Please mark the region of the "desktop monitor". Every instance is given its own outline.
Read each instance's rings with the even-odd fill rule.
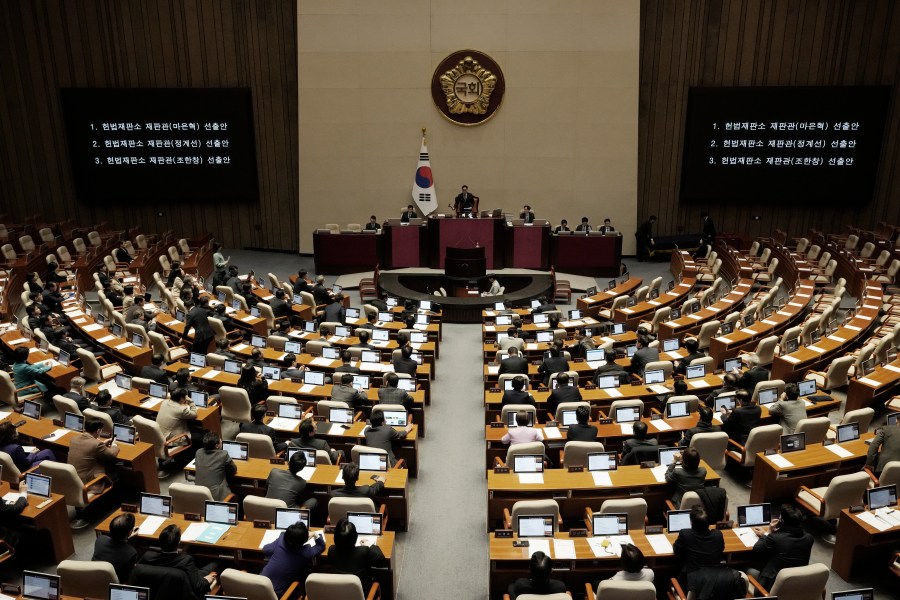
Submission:
[[[352,329],[347,326],[336,326],[335,329],[335,335],[342,338],[347,337],[352,337]]]
[[[239,311],[243,308],[239,299],[233,299],[231,303],[231,308],[235,311]]]
[[[553,537],[554,533],[554,515],[523,515],[518,517],[517,522],[517,536],[521,538],[526,537]]]
[[[624,323],[616,323],[612,325],[612,330],[611,334],[614,335],[619,335],[624,334],[625,330],[625,326]]]
[[[837,592],[839,591],[832,592],[832,600],[874,600],[874,588],[866,588],[864,589],[849,590]]]
[[[842,443],[856,440],[860,438],[859,425],[858,421],[836,426],[836,437],[837,443]]]
[[[872,488],[866,490],[866,503],[870,510],[886,507],[892,507],[897,505],[897,485],[890,485]]]
[[[23,404],[23,415],[33,419],[41,419],[41,407],[40,403],[34,401],[26,400]]]
[[[256,335],[251,336],[251,346],[258,348],[266,348],[266,338],[262,336]]]
[[[561,414],[561,426],[568,427],[577,424],[577,410],[563,410]]]
[[[672,418],[685,417],[690,414],[690,401],[676,401],[666,403],[666,418]]]
[[[429,315],[425,314],[416,314],[415,324],[420,325],[427,325],[430,323],[430,319]]]
[[[189,391],[189,396],[192,403],[198,408],[204,408],[208,407],[209,401],[208,397],[208,393],[204,391]]]
[[[724,361],[724,371],[729,372],[741,369],[741,358],[731,358]]]
[[[506,308],[504,303],[502,302],[495,302],[494,305],[494,310],[497,311],[502,311]]]
[[[669,320],[673,321],[679,319],[681,316],[681,309],[679,308],[672,308],[669,316]]]
[[[633,344],[625,347],[627,357],[632,358],[636,352],[637,350],[637,346]]]
[[[373,329],[371,332],[371,339],[374,341],[389,341],[390,337],[390,331],[386,329]],[[411,342],[418,343],[413,337],[415,334],[409,337]]]
[[[648,296],[648,300],[654,300],[658,298],[660,294],[660,293],[658,289],[654,289],[649,291]]]
[[[267,366],[267,365],[262,367],[262,377],[267,380],[275,381],[279,381],[281,378],[281,367]]]
[[[377,313],[377,320],[381,322],[388,322],[388,323],[393,321],[393,313],[386,311],[382,311]]]
[[[597,384],[598,388],[602,389],[606,389],[615,388],[619,387],[620,381],[618,375],[610,375],[608,376],[602,376],[597,379]]]
[[[626,535],[628,530],[627,514],[602,513],[592,513],[592,534],[594,537],[601,536]]]
[[[142,492],[141,495],[139,508],[140,514],[165,517],[168,518],[172,516],[172,501],[171,496],[165,495]]]
[[[609,280],[607,286],[607,290],[611,290],[615,288],[617,283],[615,279],[611,279],[613,280]]]
[[[58,361],[62,367],[69,367],[70,357],[70,353],[65,350],[61,349],[58,357]]]
[[[432,304],[431,300],[421,300],[419,303],[419,309],[422,310],[428,311],[432,310]]]
[[[551,343],[554,338],[554,332],[550,331],[540,331],[536,333],[536,341],[539,343]]]
[[[662,369],[655,369],[651,370],[644,370],[644,384],[659,384],[665,382],[665,371]]]
[[[812,344],[817,342],[820,341],[821,337],[821,332],[818,330],[813,330],[810,335]]]
[[[116,442],[121,442],[129,444],[135,444],[136,432],[135,427],[116,423],[113,427],[113,436]]]
[[[728,335],[734,331],[734,322],[727,322],[722,324],[719,333],[721,335]]]
[[[597,294],[598,290],[599,289],[595,286],[590,286],[592,287],[588,287],[585,291],[585,295],[589,297]]]
[[[218,302],[223,303],[225,302],[226,298],[226,293],[223,291],[218,291],[216,295]]]
[[[123,327],[118,323],[113,323],[111,329],[112,334],[117,337],[122,337],[123,331]]]
[[[295,341],[286,341],[284,349],[285,353],[295,354],[296,355],[302,353],[302,343]]]
[[[778,390],[775,388],[768,388],[760,391],[758,395],[758,401],[760,406],[765,405],[773,403],[777,400],[778,394]]]
[[[332,287],[332,293],[335,294],[341,293],[343,289],[343,287],[337,284],[333,284]]]
[[[408,416],[406,411],[382,410],[386,425],[393,427],[407,427]]]
[[[667,532],[672,533],[680,532],[683,529],[687,529],[691,527],[690,518],[690,510],[677,510],[673,511],[669,511],[666,515],[667,523]]]
[[[358,390],[366,390],[370,388],[369,376],[365,375],[354,375],[353,378],[352,387]]]
[[[592,452],[587,454],[588,471],[609,471],[617,469],[617,452]]]
[[[790,452],[800,451],[805,449],[806,445],[804,432],[788,434],[781,436],[780,451],[782,454]]]
[[[817,389],[816,385],[816,381],[813,379],[809,379],[798,382],[799,392],[800,396],[803,397],[809,396],[815,394]]]
[[[301,328],[304,332],[309,333],[317,333],[317,327],[316,322],[312,321],[303,321]]]
[[[676,284],[674,280],[670,280],[667,285],[667,292],[670,291],[671,291],[675,288]]]
[[[867,359],[860,364],[860,371],[863,376],[867,375],[873,371],[875,363],[875,359],[876,358],[872,357]]]
[[[507,412],[507,427],[513,428],[518,426],[516,418],[517,416],[517,411],[511,410]],[[531,411],[525,411],[528,416],[527,422],[527,426],[532,427],[534,426],[534,421],[535,413]]]
[[[307,509],[281,508],[275,508],[275,529],[283,530],[288,528],[291,525],[297,522],[303,522],[308,528],[310,523],[310,511]]]
[[[532,319],[534,324],[543,324],[549,322],[549,315],[542,313],[532,314]],[[511,316],[510,321],[511,323]]]
[[[678,338],[672,338],[670,339],[663,340],[663,351],[668,352],[673,352],[678,350],[680,346],[680,342]]]
[[[302,418],[304,412],[303,405],[291,403],[278,403],[278,416],[282,418],[298,419]]]
[[[398,380],[398,388],[407,392],[414,392],[416,387],[416,382],[411,378],[403,378]]]
[[[518,454],[513,457],[513,473],[542,473],[544,465],[543,459],[543,455]]]
[[[737,509],[738,523],[739,527],[747,527],[766,526],[770,525],[771,519],[771,505],[768,503],[761,503],[759,504],[739,505]]]
[[[201,368],[206,367],[207,360],[206,355],[192,352],[189,358],[189,364],[194,367]]]
[[[123,390],[127,391],[132,389],[132,376],[124,374],[116,374],[114,381],[115,381],[115,386]]]
[[[368,363],[381,363],[381,356],[379,351],[373,350],[363,350],[361,353],[361,362]]]
[[[109,600],[149,600],[150,596],[150,589],[146,587],[142,587],[111,583],[109,585]]]
[[[304,300],[300,293],[295,293],[293,296],[292,300],[293,304],[303,305],[304,301]]]
[[[144,345],[144,336],[139,333],[133,333],[131,340],[132,345],[142,348]]]
[[[305,384],[320,386],[325,384],[325,374],[321,372],[306,370],[303,375],[303,380]]]
[[[582,318],[582,311],[577,309],[573,310],[568,311],[568,316],[569,320],[577,320]]]
[[[217,523],[232,526],[236,526],[238,519],[238,503],[219,502],[207,500],[205,502],[204,521],[211,523]]]
[[[223,368],[225,373],[234,374],[241,374],[241,363],[236,360],[225,360]]]
[[[345,315],[346,319],[357,319],[361,317],[361,313],[359,308],[345,308]]]
[[[511,325],[512,321],[512,317],[509,315],[498,315],[495,320],[495,324],[498,326],[507,326]]]
[[[96,323],[101,325],[105,324],[106,320],[106,316],[101,312],[98,312],[95,317],[95,319]],[[182,311],[182,317],[185,315]],[[176,319],[177,317],[177,312],[179,311],[176,311]],[[183,318],[182,319],[179,320],[183,320]]]
[[[307,466],[314,466],[316,463],[316,450],[309,448],[297,448],[289,447],[287,450],[286,458],[289,463],[291,458],[296,452],[303,452],[306,458],[307,462]]]
[[[539,307],[541,304],[539,300],[537,299],[533,299],[530,301],[530,305],[531,309],[535,309]]]
[[[347,520],[354,524],[356,530],[359,535],[367,535],[380,536],[383,532],[383,516],[381,513],[347,512]]]
[[[175,314],[175,318],[177,321],[184,322],[186,318],[186,314],[183,310],[179,309],[176,309]]]
[[[22,598],[30,600],[58,600],[60,597],[60,577],[57,575],[53,575],[37,572],[24,570],[23,573],[23,583]]]
[[[695,379],[702,379],[706,374],[706,364],[699,364],[697,365],[690,365],[686,367],[686,379],[690,380]]]
[[[329,422],[334,423],[349,424],[353,422],[353,411],[349,408],[329,408]]]
[[[249,442],[226,441],[222,441],[222,449],[234,460],[239,460],[246,461],[249,456]]]
[[[25,482],[28,493],[46,498],[50,497],[52,486],[51,487],[52,479],[50,476],[41,475],[34,473],[26,473],[25,478]]]
[[[389,466],[388,463],[388,456],[386,453],[364,452],[358,452],[358,462],[360,470],[364,471],[387,472]]]
[[[336,360],[340,359],[341,355],[341,349],[337,347],[330,346],[326,346],[321,349],[323,358],[331,360]]]
[[[617,407],[615,413],[615,423],[631,423],[639,421],[641,417],[641,409],[637,406],[627,406],[623,407]]]
[[[736,402],[736,393],[730,393],[728,394],[719,394],[714,401],[714,411],[720,413],[726,410],[733,410]]]
[[[602,364],[598,366],[602,366],[606,364],[605,357],[605,350],[599,348],[593,349],[586,350],[585,354],[585,358],[586,362],[592,363],[596,362]]]
[[[662,466],[667,466],[667,467],[675,461],[675,456],[683,451],[685,449],[676,447],[674,448],[663,447],[657,449],[657,463]]]
[[[67,429],[78,432],[83,432],[84,430],[85,417],[71,412],[66,412],[64,418],[64,427]]]
[[[752,326],[755,322],[755,320],[752,314],[746,314],[748,315],[744,315],[743,320],[744,327],[748,327]]]
[[[398,306],[400,300],[396,297],[390,296],[388,296],[385,300],[386,305],[391,308]]]
[[[148,394],[152,397],[161,399],[165,399],[168,394],[168,385],[155,382],[151,382],[149,385],[149,389]]]
[[[551,389],[557,389],[560,385],[558,378],[554,378],[551,382]],[[567,382],[565,386],[568,387],[576,387],[576,382],[575,382],[570,379],[569,382]]]
[[[796,352],[799,347],[799,338],[793,338],[786,341],[785,348],[785,353],[790,354]]]

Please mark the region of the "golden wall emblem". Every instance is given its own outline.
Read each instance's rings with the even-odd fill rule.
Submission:
[[[453,53],[443,60],[435,71],[432,80],[432,94],[434,103],[444,116],[455,123],[468,126],[477,125],[489,119],[500,106],[505,86],[502,72],[496,62],[488,56],[475,50],[464,50]]]

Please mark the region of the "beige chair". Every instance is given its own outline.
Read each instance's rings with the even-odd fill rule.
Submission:
[[[370,590],[366,591],[362,588],[359,577],[352,575],[324,573],[311,573],[307,578],[305,583],[306,591],[306,600],[379,600],[381,596],[381,591],[378,583],[373,583]]]
[[[25,253],[31,253],[35,251],[36,247],[35,243],[31,235],[24,235],[19,237],[19,242],[20,246]]]
[[[82,238],[78,237],[73,239],[72,243],[76,253],[80,256],[86,255],[88,252],[87,246]]]
[[[167,363],[175,362],[189,355],[189,351],[182,347],[170,347],[164,336],[156,332],[151,331],[147,333],[148,341],[152,347],[153,353],[162,355]]]
[[[617,400],[612,402],[609,409],[608,416],[611,418],[615,418],[616,410],[620,408],[635,407],[639,408],[641,415],[644,415],[644,402],[638,399],[626,399],[624,400]]]
[[[221,573],[220,578],[222,593],[232,597],[252,598],[254,600],[280,600],[274,590],[272,582],[268,577],[250,573],[231,568],[227,568]],[[280,599],[285,600],[297,596],[299,582],[293,581]],[[360,580],[354,575],[343,576],[357,579],[358,586]],[[308,593],[306,597],[309,600],[314,600]]]
[[[856,422],[858,425],[858,430],[861,435],[867,432],[875,415],[874,409],[870,407],[866,407],[864,408],[848,411],[844,414],[840,422],[841,425]],[[829,437],[834,437],[834,435],[829,435]]]
[[[359,497],[332,497],[328,503],[328,520],[331,524],[335,524],[346,516],[347,512],[362,512],[373,513],[377,511],[374,502],[371,498]]]
[[[224,297],[223,303],[227,305],[225,306],[231,307],[231,304],[234,298],[234,290],[230,286],[224,285],[220,285],[215,287],[216,297],[221,293]]]
[[[84,418],[102,421],[103,425],[102,431],[110,436],[114,430],[114,424],[110,415],[104,412],[88,408],[83,411]]]
[[[59,395],[53,395],[53,404],[59,414],[59,418],[63,419],[66,413],[70,412],[80,416],[82,413],[78,406],[76,401]]]
[[[237,433],[235,440],[239,442],[248,442],[248,457],[252,458],[267,459],[276,457],[275,449],[271,438],[267,435],[262,434],[246,433]]]
[[[744,467],[754,467],[757,453],[778,447],[783,430],[782,426],[778,424],[756,426],[752,429],[745,445],[741,445],[733,440],[728,440],[729,447],[735,447],[726,452],[726,458],[732,460],[737,464]]]
[[[655,334],[659,332],[659,324],[668,321],[671,316],[671,307],[663,307],[654,311],[654,315],[649,325],[650,331]]]
[[[275,524],[276,508],[287,508],[287,504],[283,500],[252,495],[246,495],[243,501],[244,518],[248,521],[267,521]]]
[[[316,403],[316,415],[327,419],[329,417],[331,408],[350,408],[350,406],[345,402],[329,400],[321,400]]]
[[[583,406],[587,408],[590,415],[591,407],[589,402],[582,401],[580,402],[564,402],[559,404],[554,415],[549,416],[558,423],[562,423],[563,413],[565,411],[574,411]]]
[[[784,568],[779,571],[770,590],[765,590],[754,578],[750,577],[750,582],[760,595],[795,600],[823,600],[825,593],[825,587],[828,581],[830,569],[821,563],[814,563],[806,566]]]
[[[270,332],[275,329],[275,325],[276,321],[275,317],[270,305],[261,302],[257,304],[257,308],[259,309],[260,315],[266,322],[266,326],[268,331]]]
[[[39,465],[25,471],[20,471],[9,454],[0,450],[0,468],[3,468],[0,472],[0,480],[7,482],[14,487],[18,487],[20,481],[25,478],[26,473],[39,470]]]
[[[870,473],[873,483],[878,486],[900,485],[900,460],[895,460],[887,463],[883,469],[880,475],[876,478]]]
[[[615,313],[618,310],[626,307],[629,298],[625,295],[621,295],[614,299],[609,309],[602,309],[598,311],[598,318],[605,320],[612,320]]]
[[[726,464],[726,454],[729,439],[727,433],[723,432],[711,432],[707,433],[697,433],[692,436],[689,446],[696,449],[700,455],[701,459],[707,463],[712,468],[717,471],[725,468]]]
[[[672,403],[689,401],[689,412],[694,413],[698,411],[700,402],[699,397],[695,395],[687,394],[688,395],[671,396],[666,401],[666,406],[664,412],[662,413],[667,414],[667,406]]]
[[[529,442],[527,443],[511,444],[507,450],[505,462],[501,461],[498,457],[494,459],[496,464],[502,463],[511,467],[515,456],[520,455],[544,455],[546,451],[543,442]]]
[[[538,500],[526,500],[518,501],[513,504],[512,509],[504,508],[504,528],[517,530],[518,518],[522,516],[539,515],[549,515],[553,516],[553,528],[554,534],[559,531],[562,524],[560,514],[559,505],[555,500],[549,499],[542,499]]]
[[[280,352],[284,352],[285,344],[290,341],[287,337],[272,335],[267,338],[267,345],[272,349]]]
[[[119,582],[115,569],[111,563],[104,561],[82,560],[64,560],[57,566],[57,573],[60,577],[60,592],[67,596],[82,598],[106,598],[109,591],[109,584],[118,584]]]
[[[800,486],[795,495],[795,501],[803,509],[815,516],[825,520],[834,520],[839,518],[841,510],[863,503],[863,496],[870,482],[869,475],[863,471],[854,473],[836,476],[831,479],[827,487],[808,488],[804,485]],[[826,543],[833,544],[835,540],[834,534],[827,534],[822,538]]]
[[[645,372],[655,370],[663,370],[665,379],[669,380],[673,377],[674,366],[672,362],[667,360],[660,360],[658,361],[652,361],[646,364],[644,368]],[[643,378],[644,373],[638,374]]]
[[[772,379],[774,380],[762,381],[756,384],[754,391],[752,395],[752,400],[754,404],[758,404],[759,396],[760,392],[770,389],[775,389],[779,397],[784,393],[785,383],[783,380]]]
[[[795,431],[795,433],[805,433],[805,438],[806,444],[815,444],[822,443],[825,439],[829,429],[830,421],[827,417],[818,417],[814,418],[805,418],[798,421]]]
[[[267,411],[274,412],[277,416],[280,404],[298,404],[297,399],[292,397],[273,395],[267,397],[266,404]]]
[[[102,383],[114,378],[116,374],[123,372],[122,367],[117,364],[108,364],[95,357],[94,354],[82,348],[77,348],[76,352],[81,363],[83,376],[90,382],[97,383]]]
[[[884,273],[873,276],[871,280],[881,283],[894,283],[898,272],[900,269],[900,259],[893,259]]]
[[[720,321],[716,320],[706,322],[702,325],[698,333],[697,337],[699,348],[705,350],[709,348],[711,338],[716,337],[721,325]]]
[[[778,337],[774,335],[762,339],[758,343],[754,352],[748,353],[741,356],[752,363],[755,360],[759,366],[770,366],[775,357],[775,353],[778,343]]]
[[[222,386],[219,390],[221,409],[221,415],[222,419],[226,419],[237,423],[251,423],[251,404],[247,391],[242,388],[227,386]]]
[[[205,512],[205,502],[214,500],[210,490],[206,486],[186,484],[186,483],[173,482],[169,487],[168,492],[172,499],[172,512],[179,514],[190,513],[203,515]]]
[[[234,293],[232,297],[232,302],[237,301],[239,305],[239,310],[249,313],[250,311],[249,306],[244,296],[240,294]],[[258,306],[262,306],[261,302]],[[262,310],[259,311],[262,313]]]
[[[90,231],[88,234],[88,241],[92,247],[99,248],[102,244],[102,238],[100,234],[96,231]]]
[[[325,347],[330,347],[331,345],[328,341],[315,340],[311,340],[305,343],[304,352],[313,356],[321,356],[323,352],[321,350]]]
[[[626,499],[610,499],[604,500],[600,507],[599,514],[628,514],[628,529],[643,529],[647,519],[648,506],[646,500],[642,498],[628,498]]]
[[[10,375],[5,370],[0,370],[0,404],[4,404],[14,408],[19,406],[26,400],[39,400],[43,395],[37,386],[27,386],[20,388],[16,388]]]
[[[623,581],[608,579],[600,582],[597,589],[597,595],[595,596],[590,584],[586,584],[586,600],[656,600],[656,590],[653,582],[641,581]]]
[[[75,519],[69,523],[72,529],[81,529],[88,526],[89,522],[82,517],[85,509],[113,489],[113,481],[105,474],[100,475],[83,484],[74,466],[54,461],[44,460],[40,466],[41,474],[51,477],[51,492],[63,495],[67,505],[75,508]]]
[[[593,453],[604,452],[604,445],[600,442],[568,441],[564,447],[563,466],[566,468],[573,466],[582,466],[586,468],[588,464],[588,454]]]
[[[179,454],[190,449],[190,433],[179,434],[168,440],[165,439],[159,426],[155,420],[148,419],[139,415],[134,415],[132,422],[141,441],[148,443],[154,446],[155,455],[158,461],[162,463],[168,462]]]

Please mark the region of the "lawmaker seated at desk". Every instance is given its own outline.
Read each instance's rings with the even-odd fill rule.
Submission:
[[[797,383],[792,382],[785,385],[784,392],[779,400],[768,406],[769,414],[777,418],[783,429],[785,434],[792,434],[800,420],[807,418],[806,406],[804,400],[800,398],[799,387]]]
[[[498,371],[498,375],[513,374],[528,375],[528,363],[527,359],[520,355],[520,351],[517,347],[513,346],[507,350],[507,356],[501,360]]]
[[[324,552],[325,547],[324,531],[318,531],[311,536],[307,526],[304,522],[298,521],[293,523],[274,541],[263,547],[263,554],[266,558],[266,563],[260,574],[270,579],[275,595],[280,598],[291,586],[294,581],[304,581],[311,571],[315,558]]]
[[[373,575],[372,570],[387,565],[387,560],[378,545],[364,542],[358,545],[358,533],[354,524],[344,517],[335,526],[334,543],[328,550],[329,563],[333,572],[341,574],[357,575],[364,590],[369,590],[372,586]]]
[[[345,403],[356,412],[363,406],[368,406],[369,402],[366,393],[353,387],[354,374],[345,372],[340,375],[340,383],[332,388],[331,400]]]
[[[133,513],[121,513],[110,522],[108,534],[97,535],[94,546],[92,561],[102,561],[109,562],[113,567],[120,581],[126,581],[138,559],[137,550],[128,542],[135,533],[135,518]]]
[[[307,483],[301,474],[308,464],[306,453],[302,451],[294,451],[287,463],[288,469],[271,469],[267,479],[266,498],[283,500],[288,508],[299,508],[311,510],[315,510],[318,505],[318,500],[304,493]]]
[[[34,447],[27,453],[24,448],[19,442],[19,437],[16,429],[10,421],[3,421],[0,425],[0,450],[8,454],[19,471],[24,472],[39,465],[43,460],[56,460],[53,450],[47,449],[40,450]]]
[[[879,429],[872,440],[867,453],[866,466],[869,470],[873,471],[876,476],[880,476],[887,464],[891,462],[900,461],[900,420],[895,420],[893,425],[888,424]]]
[[[559,226],[556,227],[553,231],[554,234],[567,233],[571,232],[571,230],[568,226],[568,223],[566,219],[562,219]]]
[[[415,210],[414,206],[411,203],[401,215],[400,219],[401,223],[409,223],[411,219],[415,219],[419,217]]]
[[[358,486],[357,482],[359,478],[360,468],[356,463],[351,462],[343,465],[341,470],[344,486],[339,488],[334,488],[331,492],[332,497],[366,497],[373,498],[379,495],[384,489],[384,484],[385,478],[381,476],[374,477],[374,484]]]
[[[322,450],[328,454],[332,464],[339,464],[344,452],[340,450],[335,450],[331,448],[327,441],[320,439],[316,437],[316,426],[313,419],[310,417],[302,420],[299,426],[299,437],[293,438],[289,441],[289,445],[295,447],[316,450]]]
[[[689,447],[683,451],[675,455],[665,474],[666,481],[675,485],[675,492],[672,498],[673,510],[678,508],[685,493],[697,490],[705,486],[707,471],[705,467],[700,466],[700,454],[695,448]]]
[[[507,444],[517,444],[533,442],[541,442],[543,438],[542,434],[533,428],[533,413],[523,410],[515,412],[515,427],[510,427],[507,432],[501,439],[502,443]]]
[[[203,434],[202,447],[195,455],[195,478],[196,485],[205,487],[209,489],[215,501],[223,501],[232,495],[229,485],[228,480],[236,474],[237,468],[231,457],[222,447],[222,441],[218,434],[214,432],[208,431]]]
[[[753,402],[750,392],[740,389],[735,394],[736,407],[731,410],[724,408],[722,412],[723,430],[728,433],[729,438],[742,446],[746,444],[751,431],[761,423],[761,408]]]
[[[658,440],[653,437],[648,437],[647,433],[648,427],[646,423],[642,421],[638,421],[633,424],[633,437],[627,439],[623,442],[622,457],[622,465],[640,464],[637,455],[641,453],[635,451],[639,448],[654,448],[658,446]]]
[[[481,294],[482,297],[498,296],[502,295],[503,291],[502,287],[499,283],[494,275],[490,275],[489,278],[489,289]]]
[[[378,389],[378,404],[402,404],[407,412],[411,412],[414,404],[414,400],[406,390],[398,388],[400,379],[396,373],[387,373],[384,377],[384,385]]]
[[[524,390],[527,380],[525,376],[520,375],[513,378],[510,383],[511,389],[504,390],[501,403],[504,406],[510,404],[534,404],[534,398],[530,393]]]
[[[187,576],[184,580],[185,587],[181,592],[178,597],[182,599],[191,599],[202,600],[218,582],[219,565],[215,562],[210,562],[200,569],[196,564],[193,557],[186,552],[179,552],[181,533],[179,526],[174,523],[164,528],[159,536],[159,550],[148,550],[140,559],[135,569],[139,570],[141,565],[145,565],[179,570],[184,572]]]
[[[747,570],[747,574],[755,579],[767,590],[771,589],[778,574],[782,569],[809,565],[814,538],[801,527],[805,515],[800,509],[792,504],[782,504],[780,518],[772,521],[769,527],[756,526],[752,529],[759,539],[753,547],[753,555],[759,569],[751,568]]]
[[[686,584],[688,589],[694,591],[700,590],[710,574],[709,569],[717,569],[724,559],[724,538],[722,532],[717,529],[710,529],[710,521],[705,508],[701,505],[696,505],[690,509],[690,526],[679,531],[673,546],[675,556],[680,558],[681,565],[678,578],[682,585]]]
[[[521,595],[542,595],[562,593],[566,592],[565,584],[561,581],[551,578],[552,570],[552,564],[550,558],[542,550],[532,553],[529,565],[530,578],[519,578],[509,586],[507,597],[511,600],[515,600]]]
[[[364,433],[367,446],[381,449],[387,452],[390,468],[396,467],[398,463],[393,451],[393,442],[405,439],[412,430],[413,424],[409,423],[400,431],[391,426],[385,426],[385,416],[383,411],[377,408],[372,411],[369,422],[369,426]]]

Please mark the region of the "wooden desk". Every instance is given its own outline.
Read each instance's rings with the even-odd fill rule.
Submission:
[[[57,494],[51,494],[51,504],[38,509],[38,505],[47,499],[38,496],[28,495],[28,505],[16,519],[22,520],[33,526],[39,531],[46,531],[50,539],[53,559],[58,563],[72,555],[74,551],[74,543],[64,496]],[[0,484],[0,497],[12,491],[9,482],[3,481]]]
[[[558,328],[566,330],[567,336],[573,334],[577,328],[584,327],[593,327],[601,323],[592,317],[583,317],[582,319],[572,320],[560,320]],[[482,335],[483,341],[487,343],[496,340],[496,332],[505,333],[509,326],[485,325],[482,325]],[[540,331],[549,330],[549,323],[536,324],[532,323],[524,323],[521,328],[523,334],[534,337]]]
[[[900,355],[890,363],[878,367],[872,372],[863,377],[855,377],[850,380],[847,396],[845,411],[856,410],[860,408],[872,406],[876,403],[876,399],[883,399],[892,394],[900,384]]]
[[[642,282],[642,278],[631,277],[623,283],[619,283],[611,289],[601,291],[591,296],[586,296],[576,299],[576,308],[582,310],[586,316],[596,317],[598,312],[602,309],[611,305],[614,299],[620,296],[630,294],[640,286]]]
[[[664,307],[676,305],[684,302],[696,283],[694,278],[684,278],[673,290],[662,293],[655,299],[638,303],[633,306],[616,309],[613,315],[613,320],[618,323],[625,323],[626,329],[635,330],[642,321],[650,321],[657,310]]]
[[[605,336],[597,335],[591,337],[597,347],[610,342],[616,347],[634,344],[637,337],[636,331],[627,331],[621,334]],[[526,342],[525,347],[522,353],[529,361],[543,360],[544,352],[548,351],[551,345],[549,342]],[[483,358],[486,363],[492,363],[499,349],[497,343],[483,343]],[[564,350],[571,351],[576,344],[575,340],[567,340],[564,345]]]
[[[374,499],[376,504],[383,503],[387,505],[389,521],[392,530],[407,531],[409,517],[409,501],[408,482],[409,474],[407,470],[394,468],[385,473],[376,473],[368,471],[360,471],[358,485],[372,484],[370,477],[375,474],[386,476],[385,488],[382,494]],[[268,475],[272,469],[288,469],[286,464],[274,465],[267,459],[251,459],[244,461],[240,460],[234,461],[237,468],[235,479],[241,483],[233,490],[238,496],[253,495],[265,496]],[[337,483],[336,479],[341,471],[341,467],[334,465],[317,465],[314,473],[307,483],[314,495],[319,501],[319,510],[326,512],[331,490],[343,486],[343,483]],[[185,469],[192,472],[194,467],[190,463]]]
[[[251,333],[265,337],[269,334],[265,318],[255,317],[244,311],[235,311],[230,314],[232,321],[237,327],[245,330]],[[160,313],[157,319],[157,328],[160,333],[167,335],[177,340],[193,341],[193,331],[186,336],[184,334],[184,323],[167,314]],[[211,300],[210,307],[214,306],[217,302]]]
[[[119,405],[126,414],[132,415],[139,414],[155,421],[158,415],[162,402],[156,402],[148,395],[133,389],[121,393],[113,397],[113,403]],[[208,430],[217,433],[221,436],[221,410],[218,404],[210,407],[197,409],[197,417],[191,421],[191,427]],[[114,380],[100,386],[93,386],[85,390],[94,397],[102,389],[110,389],[111,392],[117,390]]]
[[[571,473],[566,469],[546,469],[543,474],[544,484],[522,484],[516,473],[498,474],[491,469],[487,471],[488,489],[487,517],[489,530],[493,530],[502,525],[504,507],[510,509],[518,500],[541,499],[555,499],[560,507],[560,513],[565,522],[575,522],[583,519],[585,508],[589,507],[597,511],[604,500],[612,498],[642,497],[648,501],[648,513],[652,522],[662,515],[665,508],[665,500],[672,498],[674,486],[664,481],[659,483],[650,469],[643,469],[636,465],[627,465],[609,473],[613,487],[596,487],[591,472]],[[707,468],[706,485],[718,486],[721,477],[703,461],[700,463]]]
[[[227,561],[231,567],[258,573],[266,562],[260,544],[267,529],[254,528],[252,522],[240,521],[214,545],[196,541],[182,541],[181,545],[196,558],[204,558],[208,560]],[[387,566],[373,570],[375,580],[384,587],[383,592],[389,598],[393,596],[394,582],[393,555],[395,533],[387,530],[378,540],[377,544],[387,560]],[[158,545],[158,535],[167,526],[175,524],[184,532],[192,522],[184,519],[183,515],[174,514],[161,524],[154,534],[149,536],[137,535],[132,538],[132,543],[143,551]],[[327,550],[333,543],[333,535],[325,533],[326,550],[315,561],[315,572],[326,572],[330,571]],[[118,509],[94,529],[99,534],[108,534],[112,520],[123,512]],[[148,516],[135,513],[135,523],[138,528]]]
[[[703,324],[716,319],[721,320],[728,314],[744,304],[752,288],[752,281],[748,279],[742,279],[728,294],[710,306],[703,308],[699,311],[676,319],[659,323],[659,333],[657,337],[662,340],[672,338],[682,339],[699,331]]]
[[[752,503],[766,502],[779,498],[792,498],[797,489],[802,485],[809,487],[825,486],[835,476],[859,471],[865,463],[868,447],[864,440],[874,438],[874,433],[866,433],[858,440],[839,445],[852,453],[850,457],[842,458],[821,444],[809,444],[805,450],[792,452],[782,455],[794,465],[784,468],[777,466],[765,453],[759,453],[753,471],[753,477],[749,500]]]
[[[14,344],[10,343],[24,338],[23,333],[17,329],[5,332],[0,337],[5,348],[11,351],[19,347],[25,347],[29,348],[29,352],[28,363],[33,364],[51,359],[55,360],[55,356],[51,354],[40,351],[32,340],[27,341]],[[72,366],[64,367],[57,363],[45,374],[50,377],[57,386],[66,390],[70,389],[71,380],[79,373],[78,369]],[[77,359],[77,356],[70,359],[73,361]]]
[[[900,540],[900,526],[895,526],[884,531],[880,531],[860,519],[858,514],[850,513],[849,509],[844,509],[838,521],[837,534],[837,540],[834,549],[831,567],[838,575],[846,581],[851,581],[855,565],[867,563],[872,564],[887,564],[888,555],[891,547],[895,547]],[[900,509],[900,504],[893,509]]]
[[[69,317],[71,325],[77,329],[82,337],[89,340],[95,345],[101,347],[113,360],[119,364],[128,372],[135,375],[139,374],[142,367],[151,364],[152,352],[149,346],[137,347],[124,338],[113,336],[106,327],[95,322],[94,317],[84,311],[79,307],[73,306],[64,313]]]

